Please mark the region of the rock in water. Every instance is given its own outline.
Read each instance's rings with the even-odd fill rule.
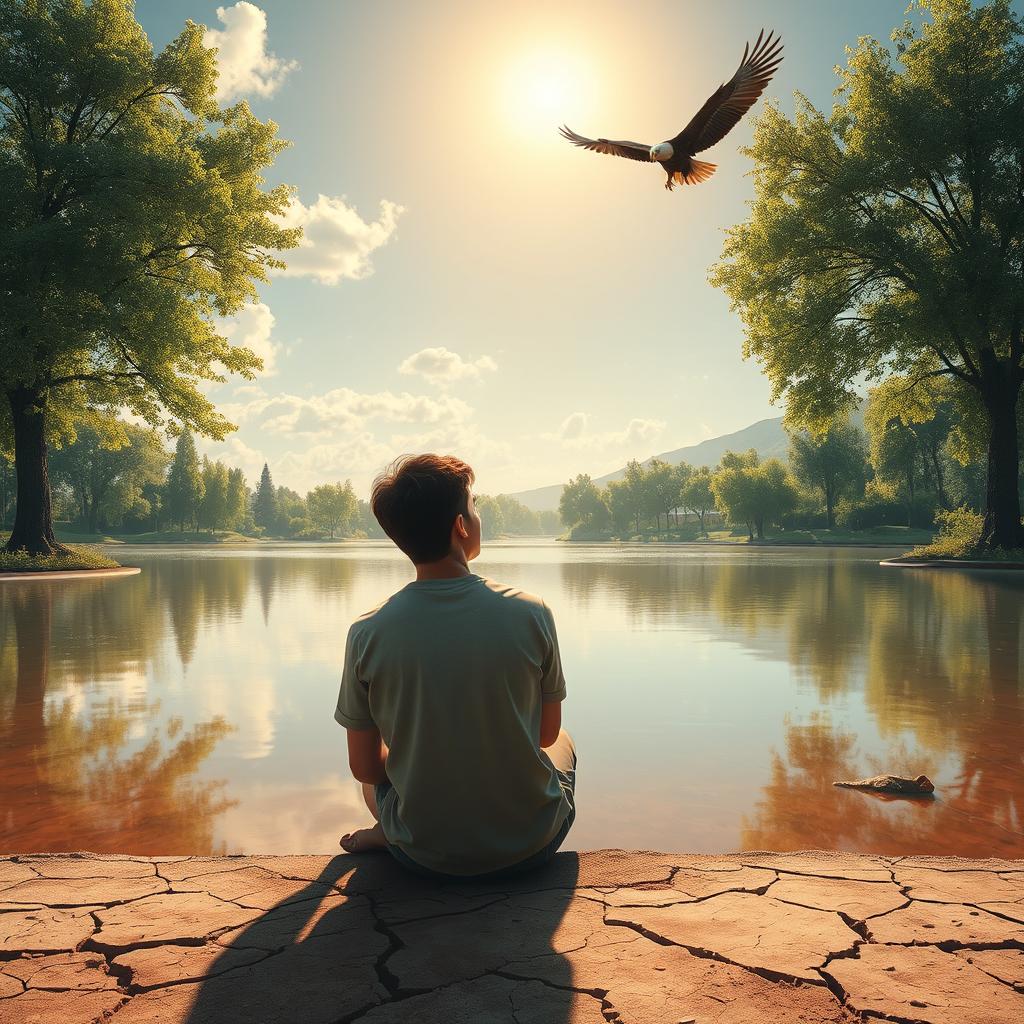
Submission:
[[[841,781],[832,783],[836,787],[856,789],[872,792],[909,796],[923,796],[932,795],[934,791],[934,785],[926,775],[919,775],[915,780],[891,775],[880,775],[874,777],[857,781]]]

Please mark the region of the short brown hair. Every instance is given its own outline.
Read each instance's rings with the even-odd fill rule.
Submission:
[[[449,554],[451,544],[451,529],[458,514],[468,515],[468,490],[476,478],[473,469],[460,459],[449,455],[422,454],[401,456],[392,463],[384,473],[375,479],[371,494],[371,509],[384,531],[415,564],[437,561]]]

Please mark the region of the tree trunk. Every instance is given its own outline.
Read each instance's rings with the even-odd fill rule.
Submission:
[[[989,419],[989,439],[985,517],[981,540],[982,547],[988,550],[999,548],[1024,548],[1024,531],[1021,526],[1021,506],[1018,486],[1019,468],[1019,453],[1017,429],[1017,403],[1020,392],[1010,374],[1000,374],[982,396]]]
[[[45,438],[45,413],[46,397],[44,392],[25,387],[18,387],[8,393],[14,433],[17,483],[17,504],[15,522],[5,549],[10,552],[23,550],[32,555],[43,555],[69,552],[68,548],[58,542],[53,534],[51,492],[48,474],[47,449]]]
[[[833,529],[835,525],[834,502],[834,494],[832,488],[826,487],[824,489],[826,508],[827,528]]]
[[[933,472],[935,477],[937,497],[940,505],[943,509],[949,509],[949,503],[945,492],[944,481],[944,476],[941,463],[941,456],[937,446],[933,444],[930,452],[933,465]]]

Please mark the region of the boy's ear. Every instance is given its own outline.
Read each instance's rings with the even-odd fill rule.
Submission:
[[[454,527],[458,536],[463,539],[468,539],[469,534],[464,517],[460,512],[455,519]]]

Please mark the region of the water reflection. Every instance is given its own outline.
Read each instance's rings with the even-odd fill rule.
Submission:
[[[145,638],[155,635],[145,622],[152,605],[145,601],[119,601],[101,581],[91,582],[60,596],[51,584],[18,584],[3,596],[3,648],[16,654],[4,657],[0,743],[5,770],[0,775],[0,849],[5,851],[118,850],[157,853],[174,850],[220,852],[213,840],[213,820],[232,804],[223,795],[223,781],[196,782],[196,769],[232,727],[219,717],[184,730],[180,717],[156,724],[157,706],[132,686],[132,669],[146,653]],[[118,677],[128,686],[97,695],[84,714],[81,681],[98,676]],[[60,681],[55,694],[49,684]]]
[[[718,560],[700,565],[684,560],[663,564],[565,565],[566,591],[582,609],[611,599],[636,628],[681,628],[735,641],[761,661],[785,660],[794,679],[812,683],[817,701],[805,714],[792,713],[799,696],[775,710],[784,724],[784,743],[774,750],[753,814],[744,814],[739,846],[760,849],[834,848],[902,853],[921,852],[1019,856],[1024,852],[1024,705],[1021,689],[1024,588],[1016,577],[997,573],[896,572],[853,557],[776,563],[771,559]],[[883,801],[833,788],[832,782],[884,772],[912,775],[924,772],[941,782],[939,798],[933,802]],[[703,683],[720,687],[724,681],[709,670]],[[705,764],[702,774],[713,779],[721,764]]]
[[[873,553],[584,548],[549,545],[489,547],[478,571],[543,594],[556,611],[571,697],[565,713],[583,752],[575,845],[705,850],[826,847],[900,852],[1023,854],[1024,718],[1021,689],[1024,582],[994,573],[958,574],[881,570]],[[132,579],[0,586],[0,847],[10,851],[80,849],[157,852],[331,852],[338,834],[362,819],[358,791],[346,773],[343,735],[331,718],[347,624],[410,578],[407,564],[387,547],[348,544],[325,549],[131,552],[144,571]],[[882,771],[932,776],[940,796],[929,804],[886,803],[831,787],[833,781]]]

